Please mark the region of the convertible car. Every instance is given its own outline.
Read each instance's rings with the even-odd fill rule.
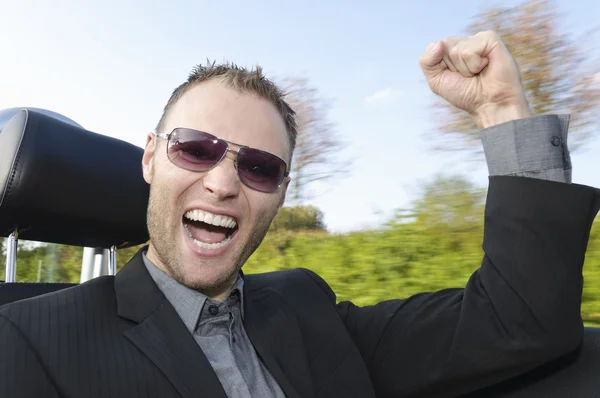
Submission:
[[[20,283],[15,280],[15,270],[18,265],[17,239],[80,246],[108,260],[98,262],[84,255],[83,268],[105,267],[102,273],[114,274],[116,270],[116,250],[147,242],[146,211],[149,190],[141,175],[141,148],[119,140],[88,131],[70,119],[50,111],[32,108],[14,108],[0,112],[0,235],[8,239],[5,281],[0,283],[0,305],[70,287],[68,283]],[[585,398],[600,397],[600,328],[585,328],[582,344],[576,351],[524,375],[470,394],[467,397],[560,397]],[[82,272],[82,277],[93,274]]]

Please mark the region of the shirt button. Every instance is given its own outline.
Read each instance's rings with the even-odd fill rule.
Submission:
[[[217,315],[219,313],[219,309],[218,306],[214,305],[210,305],[208,308],[209,313],[212,315]]]
[[[560,145],[561,143],[561,138],[557,136],[553,136],[551,139],[551,144],[556,147]]]

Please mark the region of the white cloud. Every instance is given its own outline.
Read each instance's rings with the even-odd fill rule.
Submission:
[[[369,103],[384,102],[389,101],[393,98],[394,94],[393,89],[389,87],[375,92],[365,97],[364,100],[365,103]]]

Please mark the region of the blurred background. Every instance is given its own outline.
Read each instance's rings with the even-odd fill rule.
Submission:
[[[244,268],[247,273],[297,267],[308,267],[327,279],[340,299],[365,305],[426,291],[463,286],[482,259],[483,216],[488,174],[477,131],[468,116],[448,106],[430,93],[416,61],[429,43],[450,36],[468,35],[491,28],[499,32],[517,59],[533,110],[537,113],[571,114],[569,145],[573,157],[573,182],[600,187],[600,17],[600,2],[589,0],[527,0],[498,2],[479,0],[424,0],[417,2],[385,1],[319,1],[287,2],[268,0],[215,2],[199,1],[161,1],[3,0],[0,6],[0,109],[22,106],[50,109],[74,120],[87,129],[143,146],[146,134],[153,129],[172,90],[184,80],[194,65],[208,61],[230,61],[246,66],[261,65],[269,76],[287,88],[288,98],[299,113],[300,130],[287,205],[279,214],[264,242]],[[17,281],[79,281],[82,248],[20,241],[17,274]],[[585,284],[582,311],[586,324],[600,326],[600,220],[595,221],[584,269]],[[118,264],[122,267],[138,248],[118,251]],[[2,256],[7,246],[2,240]]]

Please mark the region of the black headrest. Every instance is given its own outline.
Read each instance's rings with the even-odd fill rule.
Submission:
[[[0,133],[0,235],[6,237],[17,227],[20,239],[89,247],[126,247],[147,242],[146,213],[150,186],[143,180],[141,161],[143,150],[129,143],[88,131],[73,123],[34,110],[20,110],[5,124]]]
[[[82,126],[73,120],[65,116],[50,110],[40,108],[32,107],[14,107],[11,108],[0,110],[0,132],[9,120],[22,110],[28,110],[44,114],[53,118],[59,120],[77,127],[83,128]]]

